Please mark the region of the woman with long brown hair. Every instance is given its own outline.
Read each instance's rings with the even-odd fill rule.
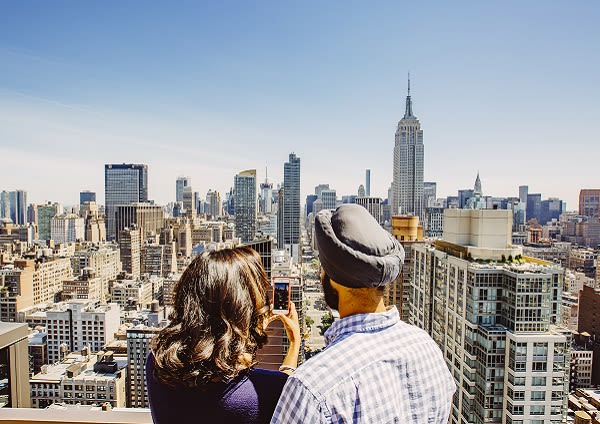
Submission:
[[[273,315],[267,296],[270,286],[258,253],[247,246],[204,253],[192,261],[175,287],[174,306],[169,325],[154,338],[146,365],[146,375],[149,400],[154,423],[214,422],[227,423],[254,423],[269,422],[289,371],[296,368],[300,343],[300,333],[297,313],[291,301],[288,315]],[[287,373],[256,368],[256,351],[266,343],[266,325],[275,318],[281,320],[290,341],[289,349],[280,369]]]

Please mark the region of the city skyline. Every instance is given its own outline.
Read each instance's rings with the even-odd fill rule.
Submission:
[[[0,10],[12,19],[0,28],[0,59],[4,65],[0,80],[0,190],[27,190],[29,203],[56,201],[66,205],[76,204],[80,190],[92,190],[103,200],[103,165],[109,163],[148,163],[148,198],[162,205],[174,200],[175,178],[187,174],[194,183],[194,190],[204,194],[210,189],[227,193],[239,169],[256,169],[259,182],[266,166],[273,186],[283,183],[283,164],[291,151],[303,159],[301,201],[320,183],[329,184],[340,195],[356,193],[367,169],[371,170],[371,195],[385,198],[392,179],[393,132],[404,111],[407,72],[411,71],[411,94],[417,116],[424,124],[426,147],[424,180],[437,182],[438,198],[456,194],[458,189],[471,188],[479,170],[485,195],[517,196],[519,185],[528,185],[530,192],[567,201],[567,210],[577,210],[579,189],[598,187],[593,170],[599,149],[593,138],[599,131],[598,112],[600,59],[592,53],[599,42],[595,24],[600,16],[600,5],[584,1],[571,8],[541,2],[490,4],[418,5],[345,3],[172,5],[106,2],[101,5],[4,3]]]

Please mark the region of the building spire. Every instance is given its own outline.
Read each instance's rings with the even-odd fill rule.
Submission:
[[[408,94],[406,100],[406,107],[405,111],[404,118],[414,118],[414,116],[412,110],[412,102],[410,94],[410,73],[408,73]]]
[[[478,169],[476,180],[474,186],[474,195],[477,196],[482,196],[482,189],[481,182],[479,174],[479,170]]]

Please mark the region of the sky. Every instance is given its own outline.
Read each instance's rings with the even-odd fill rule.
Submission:
[[[149,197],[160,205],[174,200],[177,176],[191,176],[193,191],[228,191],[238,171],[256,168],[260,182],[267,176],[275,186],[283,181],[283,165],[292,151],[301,158],[301,190],[303,198],[319,184],[328,183],[340,195],[356,193],[371,168],[371,194],[385,198],[392,179],[394,133],[404,111],[409,71],[413,109],[424,131],[425,181],[436,181],[438,198],[456,194],[459,189],[472,188],[479,171],[485,196],[518,196],[518,185],[529,185],[529,191],[566,200],[569,211],[576,209],[580,188],[599,188],[600,126],[600,4],[596,1],[560,2],[537,1],[469,2],[334,1],[170,1],[45,2],[25,0],[0,2],[0,190],[27,189],[29,202],[55,201],[76,205],[80,190],[96,191],[99,203],[104,201],[104,163],[148,163]]]

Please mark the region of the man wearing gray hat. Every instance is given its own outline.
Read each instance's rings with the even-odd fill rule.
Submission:
[[[338,310],[340,317],[325,334],[326,348],[297,369],[288,379],[274,413],[271,423],[363,423],[447,423],[453,395],[456,387],[439,348],[426,332],[401,321],[396,307],[386,308],[384,301],[384,287],[398,277],[404,258],[404,250],[397,240],[384,230],[362,205],[341,205],[335,212],[321,210],[315,218],[315,234],[322,268],[321,277],[326,301],[331,308]]]

